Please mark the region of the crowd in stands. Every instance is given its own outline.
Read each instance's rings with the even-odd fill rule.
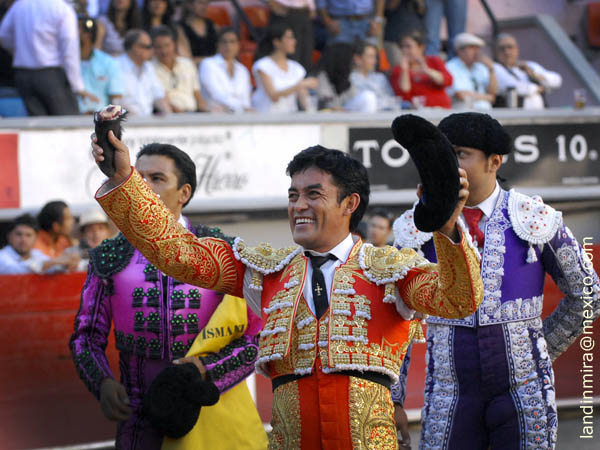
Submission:
[[[466,32],[466,0],[268,0],[266,5],[245,8],[252,27],[240,20],[236,28],[225,7],[211,5],[208,0],[25,0],[7,1],[2,2],[0,30],[1,60],[8,63],[12,56],[12,70],[0,72],[0,86],[17,91],[29,115],[90,114],[111,102],[123,105],[134,116],[195,112],[288,112],[326,110],[368,112],[426,107],[487,109],[495,107],[545,108],[545,95],[562,84],[561,76],[532,61],[520,61],[517,40],[509,35],[499,35],[492,57],[486,56],[484,40]],[[444,15],[449,35],[445,48],[441,47],[439,29]]]
[[[84,211],[79,218],[78,227],[76,227],[76,220],[67,204],[61,201],[52,201],[43,206],[36,218],[29,214],[22,215],[13,220],[8,227],[6,237],[7,244],[0,251],[0,275],[13,274],[51,274],[87,270],[89,250],[98,246],[106,239],[115,234],[115,228],[110,226],[108,218],[101,209],[97,207]]]

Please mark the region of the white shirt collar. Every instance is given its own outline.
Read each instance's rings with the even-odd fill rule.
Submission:
[[[188,222],[186,218],[181,214],[178,220],[178,223],[182,225],[184,228],[188,229]]]
[[[323,256],[329,253],[336,256],[340,262],[345,263],[354,245],[354,243],[351,232],[349,233],[346,238],[330,250],[328,252],[322,253],[310,250],[309,251],[312,255]]]
[[[495,188],[491,195],[474,207],[474,208],[478,208],[482,211],[486,218],[489,218],[493,212],[499,197],[501,188],[497,182]]]

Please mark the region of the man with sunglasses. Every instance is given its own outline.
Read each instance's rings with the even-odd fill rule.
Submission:
[[[167,114],[172,112],[163,88],[150,61],[153,56],[153,50],[151,38],[144,30],[134,29],[127,32],[124,39],[125,53],[117,58],[123,81],[124,93],[121,103],[132,115],[149,116],[155,110],[160,114]]]

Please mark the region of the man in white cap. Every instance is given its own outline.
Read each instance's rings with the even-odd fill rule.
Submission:
[[[79,222],[82,240],[84,240],[88,248],[94,248],[101,244],[103,240],[110,238],[111,233],[107,216],[99,207],[87,210],[81,214]],[[82,247],[84,246],[84,242],[82,242]]]
[[[484,110],[491,109],[494,101],[497,89],[497,83],[493,67],[493,61],[480,51],[485,44],[484,41],[475,35],[468,33],[459,33],[454,40],[454,48],[457,56],[451,59],[446,65],[453,78],[453,83],[448,92],[452,100],[452,108],[459,108],[480,109]]]

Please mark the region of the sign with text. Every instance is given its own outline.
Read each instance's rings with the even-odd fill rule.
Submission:
[[[193,211],[202,211],[208,202],[217,203],[235,199],[240,202],[250,202],[254,199],[276,198],[285,204],[289,179],[284,172],[288,163],[297,152],[320,141],[320,126],[312,125],[211,126],[207,127],[187,127],[183,126],[158,128],[144,127],[131,127],[126,129],[123,139],[130,149],[133,163],[136,154],[143,145],[154,142],[172,144],[188,153],[196,165],[198,186],[195,195],[187,209]],[[70,204],[84,205],[94,203],[93,196],[105,177],[96,166],[91,155],[90,140],[90,130],[41,130],[23,131],[19,133],[19,170],[25,183],[21,183],[21,207],[40,207],[49,200],[61,199]]]
[[[504,127],[513,139],[513,151],[506,158],[498,174],[507,180],[508,184],[524,187],[598,186],[600,195],[600,161],[598,155],[600,148],[600,127],[592,122],[587,124],[517,125],[508,125]],[[418,172],[407,151],[394,140],[390,128],[349,128],[349,151],[352,156],[362,162],[368,169],[373,190],[398,190],[407,189],[414,190],[419,181]]]

